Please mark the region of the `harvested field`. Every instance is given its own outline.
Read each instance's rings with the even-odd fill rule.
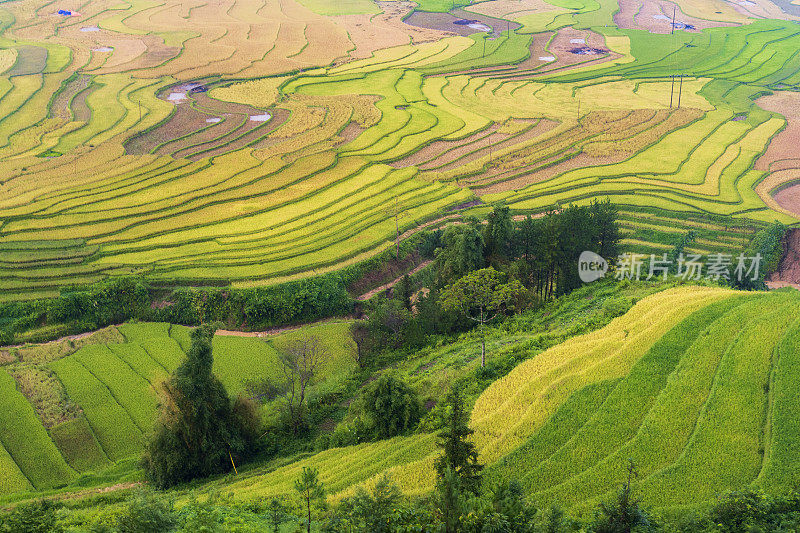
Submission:
[[[522,16],[554,10],[554,6],[542,0],[496,0],[488,2],[482,2],[463,8],[463,10],[470,13],[474,13],[497,19],[503,19],[514,20]]]
[[[184,94],[185,98],[175,104],[175,111],[162,126],[130,140],[126,145],[126,150],[132,154],[145,154],[150,153],[194,160],[218,155],[257,143],[260,139],[283,124],[288,117],[288,112],[281,110],[273,110],[268,121],[252,120],[264,114],[264,110],[241,104],[220,101],[209,97],[206,93],[181,92],[182,87],[166,89],[159,97],[168,101],[171,95]]]
[[[466,164],[485,158],[493,165],[492,154],[501,152],[507,149],[513,150],[515,146],[528,144],[545,134],[556,126],[556,122],[545,119],[539,120],[528,120],[529,126],[515,135],[511,135],[496,131],[484,136],[469,143],[449,148],[444,152],[420,165],[420,169],[436,173],[455,170]]]
[[[800,7],[793,5],[790,0],[728,0],[738,12],[748,17],[764,19],[779,19],[800,20]]]
[[[792,168],[800,168],[800,112],[800,93],[785,91],[778,91],[770,95],[759,98],[756,103],[759,107],[783,116],[787,122],[786,127],[773,138],[766,151],[756,162],[754,167],[758,170],[767,171],[775,170],[777,165],[781,170]]]
[[[454,30],[441,31],[437,29],[419,27],[406,23],[403,19],[411,12],[415,4],[403,1],[377,2],[383,13],[371,15],[343,15],[333,18],[337,23],[347,30],[350,39],[356,48],[349,53],[349,57],[355,59],[371,57],[375,51],[391,47],[404,45],[409,43],[418,44],[437,41],[442,38],[456,34]]]
[[[15,64],[4,74],[9,77],[16,76],[23,76],[41,73],[45,69],[48,55],[46,48],[27,45],[17,48],[17,56]]]
[[[790,173],[782,175],[782,179],[785,180],[783,186],[776,190],[773,188],[772,197],[779,206],[800,219],[800,171],[791,171]]]
[[[673,2],[665,0],[619,0],[620,9],[618,13],[614,15],[614,22],[619,28],[644,30],[651,33],[664,34],[671,34],[673,30],[673,15],[675,22],[674,30],[679,31],[699,32],[705,29],[715,27],[732,26],[733,24],[697,18],[688,15],[683,12],[682,7]]]
[[[493,33],[507,30],[505,22],[492,18],[469,12],[463,12],[464,16],[459,16],[448,13],[435,13],[431,12],[415,11],[412,15],[405,19],[405,23],[411,26],[444,32],[448,32],[464,36],[487,31],[478,25],[460,24],[456,24],[456,22],[466,20],[473,20],[486,27],[491,28]],[[519,25],[515,23],[507,23],[512,24],[519,28]]]
[[[759,98],[756,102],[760,108],[782,115],[786,120],[786,127],[773,138],[764,154],[755,161],[754,168],[769,173],[761,183],[756,187],[756,191],[763,200],[774,208],[800,216],[800,188],[796,185],[791,185],[800,181],[800,154],[797,149],[800,144],[800,96],[796,92],[778,91],[770,95]]]

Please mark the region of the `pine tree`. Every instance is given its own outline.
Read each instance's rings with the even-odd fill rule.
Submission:
[[[462,396],[457,388],[453,387],[448,394],[446,401],[450,408],[446,422],[446,427],[438,434],[437,445],[444,453],[435,461],[435,467],[439,478],[444,479],[446,472],[451,469],[458,478],[463,489],[473,492],[479,488],[483,466],[478,461],[478,455],[475,445],[468,438],[475,432],[468,427],[468,415],[465,410]]]
[[[317,502],[323,502],[325,497],[325,490],[322,482],[319,482],[318,471],[304,466],[301,475],[295,482],[295,490],[299,493],[307,513],[306,525],[307,529],[307,533],[311,533],[311,523],[312,515],[311,513],[312,503]]]

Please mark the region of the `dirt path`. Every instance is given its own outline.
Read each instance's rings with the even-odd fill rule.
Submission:
[[[28,343],[4,346],[2,346],[2,350],[8,350],[26,347],[30,347],[51,345],[67,341],[71,341],[80,340],[93,335],[98,332],[106,329],[118,327],[120,325],[111,325],[100,329],[82,333],[60,337],[50,341],[38,343]]]
[[[785,254],[780,263],[777,271],[771,274],[767,281],[767,286],[772,289],[783,287],[790,286],[800,289],[800,229],[792,229],[787,232],[785,240]]]
[[[356,298],[360,301],[364,301],[369,299],[377,294],[392,288],[398,283],[407,275],[412,275],[418,272],[424,268],[432,264],[433,260],[426,260],[407,273],[400,276],[388,283],[374,289]]]
[[[320,325],[333,322],[339,322],[343,320],[355,320],[354,316],[327,318],[312,322],[287,326],[281,326],[272,328],[262,331],[252,332],[229,330],[217,330],[215,334],[222,336],[249,337],[258,338],[267,337],[293,331],[306,327]]]

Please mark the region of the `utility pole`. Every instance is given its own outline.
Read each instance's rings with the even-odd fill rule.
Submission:
[[[678,99],[678,109],[680,109],[680,107],[682,88],[683,75],[681,73],[680,78],[679,92]]]
[[[138,99],[139,117],[139,121],[141,124],[142,118],[142,112],[141,99]]]
[[[483,56],[485,59],[486,53],[486,44],[488,36],[487,34],[484,38],[483,45]]]
[[[400,257],[400,244],[399,221],[399,201],[397,197],[395,197],[395,212],[396,234],[396,257],[399,261]]]
[[[673,106],[674,88],[674,81],[675,75],[673,75],[671,76],[672,80],[671,85],[670,105],[670,110]]]
[[[671,34],[674,35],[676,18],[676,12],[677,6],[674,6],[672,21],[672,23]]]

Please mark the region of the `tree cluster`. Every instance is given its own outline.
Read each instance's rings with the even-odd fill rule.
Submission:
[[[405,278],[396,286],[391,298],[374,298],[365,310],[366,320],[353,326],[353,337],[358,347],[358,362],[363,367],[376,366],[380,354],[392,350],[417,348],[424,345],[432,335],[450,335],[483,326],[496,316],[507,314],[527,305],[537,305],[572,291],[582,285],[578,273],[578,258],[583,251],[592,251],[609,260],[615,259],[619,254],[620,232],[616,221],[617,209],[608,201],[596,201],[586,206],[572,206],[516,221],[507,206],[495,205],[484,225],[476,219],[467,219],[464,224],[453,225],[434,233],[428,242],[436,247],[434,267],[412,279]]]
[[[186,358],[169,379],[163,384],[159,416],[154,433],[147,444],[142,463],[148,480],[156,487],[164,488],[194,479],[230,471],[235,468],[235,462],[252,454],[260,426],[260,420],[254,405],[243,398],[232,401],[223,385],[212,372],[213,361],[212,344],[215,327],[204,325],[194,330],[191,335],[192,344]]]

